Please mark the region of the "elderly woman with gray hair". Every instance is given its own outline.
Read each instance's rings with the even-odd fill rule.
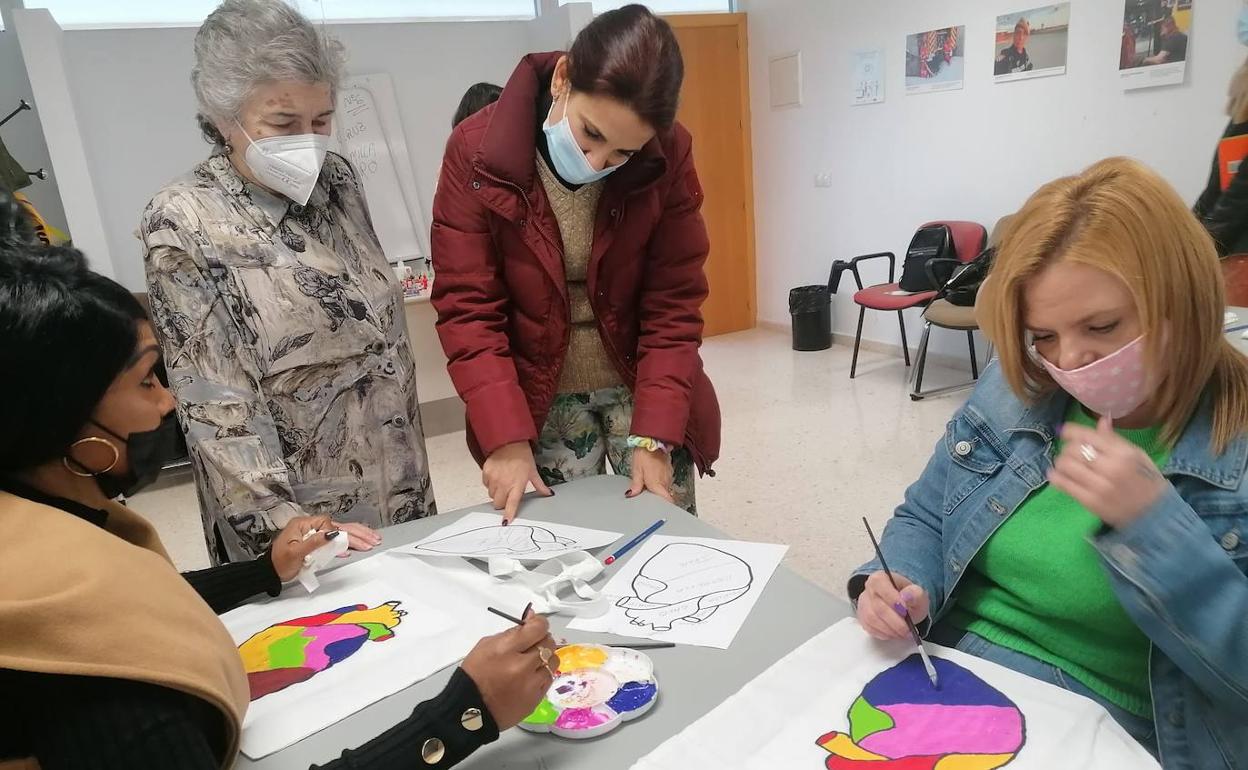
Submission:
[[[298,515],[329,515],[350,534],[352,547],[367,550],[381,541],[373,529],[436,513],[401,296],[373,228],[360,183],[347,160],[327,150],[342,59],[341,47],[281,0],[226,0],[205,20],[196,37],[192,82],[198,102],[200,128],[214,147],[210,157],[154,195],[141,222],[151,308],[194,466],[209,551],[215,562],[245,560],[262,553],[287,521]]]

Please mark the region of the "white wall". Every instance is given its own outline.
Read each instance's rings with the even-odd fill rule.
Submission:
[[[1137,156],[1165,175],[1189,201],[1194,199],[1207,179],[1214,148],[1226,121],[1223,111],[1227,81],[1248,53],[1235,39],[1235,22],[1242,0],[1197,0],[1185,85],[1123,93],[1117,74],[1123,0],[1073,0],[1067,75],[998,85],[991,79],[995,15],[1042,5],[1052,0],[865,0],[857,2],[818,0],[739,0],[749,17],[760,320],[788,324],[787,293],[794,286],[826,281],[832,259],[879,251],[903,252],[914,229],[926,219],[971,219],[991,228],[998,217],[1014,211],[1039,184],[1111,155]],[[962,91],[906,96],[903,84],[905,35],[922,30],[966,24],[966,83]],[[849,107],[849,50],[878,46],[886,48],[886,103],[871,106]],[[768,99],[767,57],[802,50],[804,106],[773,112]],[[834,307],[836,331],[853,334],[857,316],[848,275]],[[900,342],[892,314],[869,313],[863,336],[892,344]],[[966,351],[960,334],[933,334],[933,350],[961,356]],[[837,182],[828,190],[813,187],[816,173],[831,173]],[[918,312],[910,312],[910,343],[918,343]],[[863,279],[884,280],[884,265]]]
[[[46,169],[49,175],[47,180],[34,180],[33,184],[22,191],[51,225],[66,231],[65,215],[57,187],[57,180],[42,132],[39,113],[40,106],[33,94],[9,11],[16,6],[16,0],[0,0],[0,13],[4,16],[5,29],[0,32],[0,117],[6,115],[24,99],[35,109],[19,114],[1,128],[0,133],[8,150],[27,170]]]
[[[195,103],[189,81],[195,30],[190,28],[65,31],[65,54],[81,127],[82,139],[96,179],[98,203],[106,224],[109,248],[121,282],[138,291],[144,284],[141,248],[134,232],[145,204],[166,181],[190,169],[210,151],[195,125]],[[412,23],[331,25],[331,32],[343,42],[347,50],[349,73],[389,72],[393,78],[408,147],[414,162],[421,204],[429,221],[436,172],[450,131],[450,120],[466,86],[483,79],[503,84],[520,57],[529,50],[529,30],[526,22]]]
[[[112,261],[100,209],[97,205],[91,165],[85,153],[79,116],[69,80],[69,71],[64,51],[63,32],[46,9],[18,9],[11,13],[31,87],[40,106],[40,121],[49,156],[56,170],[58,189],[70,235],[75,246],[83,250],[93,270],[116,279],[117,272]]]
[[[95,250],[115,266],[118,281],[139,292],[145,287],[141,245],[134,233],[143,209],[156,190],[203,159],[209,151],[195,124],[195,103],[189,81],[195,28],[74,30],[63,33],[63,59],[78,123],[79,142],[90,165],[96,204],[104,223],[106,245]],[[330,30],[347,48],[349,73],[389,72],[392,76],[425,220],[429,222],[436,177],[455,109],[467,85],[484,80],[504,84],[521,56],[531,51],[563,47],[590,17],[587,4],[553,8],[546,16],[531,22],[430,22],[331,25]],[[416,359],[420,397],[425,403],[455,396],[434,327],[435,315],[429,304],[408,305],[406,316]]]

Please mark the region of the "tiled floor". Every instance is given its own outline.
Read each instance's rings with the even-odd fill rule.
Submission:
[[[841,344],[819,354],[790,351],[787,335],[763,329],[709,339],[703,348],[707,369],[719,392],[724,419],[722,455],[713,478],[699,480],[698,503],[702,518],[737,538],[790,544],[787,565],[818,584],[841,595],[848,571],[869,557],[870,546],[860,521],[862,516],[881,526],[901,498],[904,488],[919,475],[948,418],[966,393],[918,402],[908,400],[901,360],[878,353],[863,352],[856,381],[848,378],[850,350]],[[183,570],[207,565],[194,489],[185,481],[137,496],[132,505],[155,522],[176,562]],[[441,510],[449,511],[485,501],[479,470],[467,452],[462,431],[429,439],[434,487]],[[929,368],[924,386],[935,387],[967,378],[966,373]]]

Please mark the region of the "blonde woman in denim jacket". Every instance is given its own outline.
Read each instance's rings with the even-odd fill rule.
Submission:
[[[897,592],[874,561],[861,567],[848,583],[861,625],[879,639],[908,636],[902,616],[909,613],[927,637],[1095,699],[1166,768],[1248,768],[1248,361],[1222,334],[1223,286],[1213,242],[1167,182],[1135,161],[1111,159],[1043,187],[1031,197],[1008,228],[977,306],[981,324],[1001,354],[951,421],[923,475],[910,487],[883,534],[882,549],[903,590]]]

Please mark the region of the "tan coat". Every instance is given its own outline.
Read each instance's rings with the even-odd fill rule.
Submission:
[[[236,646],[217,616],[173,566],[151,524],[123,506],[110,504],[105,528],[63,511],[0,491],[0,630],[0,668],[19,671],[123,679],[161,686],[194,696],[221,711],[228,746],[221,766],[232,766],[237,754],[243,718],[250,699],[248,682]],[[13,767],[34,767],[30,761],[8,764]]]

